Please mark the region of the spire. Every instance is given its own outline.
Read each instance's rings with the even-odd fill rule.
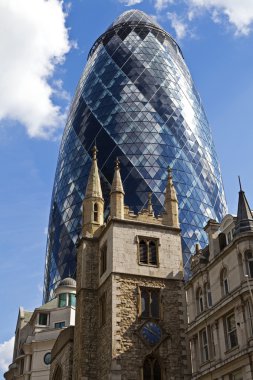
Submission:
[[[92,163],[88,179],[87,187],[86,188],[85,199],[92,197],[98,197],[103,198],[99,174],[98,172],[97,159],[97,154],[98,150],[97,150],[96,146],[94,146],[92,152],[93,150],[93,154]]]
[[[237,219],[236,223],[235,234],[252,231],[253,233],[253,216],[246,197],[241,185],[240,176],[239,178],[239,184],[240,188],[239,195],[238,204]]]
[[[170,167],[168,169],[168,180],[166,188],[165,197],[164,207],[165,211],[163,215],[163,224],[167,225],[172,227],[179,228],[178,207],[178,202],[175,188],[173,183],[172,176],[172,171]]]
[[[124,219],[124,191],[121,178],[118,158],[117,157],[115,164],[115,170],[113,180],[112,182],[110,202],[111,211],[110,215],[117,218]]]
[[[118,159],[119,158],[116,158],[115,165],[115,170],[112,185],[111,190],[111,194],[115,192],[119,192],[123,194],[123,195],[125,194],[123,188],[120,172],[119,163],[120,163]]]
[[[86,235],[87,233],[93,235],[98,228],[103,225],[104,219],[103,217],[104,213],[104,203],[101,186],[97,163],[97,149],[95,145],[93,149],[93,154],[92,163],[88,179],[85,196],[83,202],[83,234]]]

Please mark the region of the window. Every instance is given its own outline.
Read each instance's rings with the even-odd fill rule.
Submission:
[[[48,315],[47,313],[39,313],[39,325],[47,326],[45,325],[47,325]]]
[[[47,366],[48,365],[51,363],[51,353],[49,352],[45,354],[44,358],[44,362]]]
[[[248,321],[248,325],[249,335],[253,336],[253,315],[252,308],[252,304],[248,299],[247,303],[247,307]]]
[[[100,277],[106,272],[107,266],[107,244],[104,244],[102,248],[101,247],[100,256]]]
[[[141,318],[154,318],[158,319],[160,315],[160,289],[154,288],[140,288],[140,312],[139,314]]]
[[[227,235],[227,237],[228,245],[232,240],[232,236],[233,238],[232,233],[232,231],[229,231]]]
[[[160,365],[158,359],[152,356],[148,356],[145,360],[143,366],[143,380],[162,380],[162,373]]]
[[[63,307],[67,306],[67,294],[65,293],[61,293],[63,294],[59,294],[59,307]]]
[[[205,303],[207,308],[213,307],[212,306],[212,298],[211,291],[209,283],[205,283],[204,287],[205,299]]]
[[[222,251],[226,246],[227,245],[226,240],[226,235],[224,233],[220,233],[218,237],[219,241],[220,251]]]
[[[59,322],[55,323],[55,327],[56,329],[60,329],[65,327],[65,321],[61,321],[63,322]]]
[[[94,222],[98,222],[98,205],[99,204],[95,203],[94,202],[93,209]]]
[[[245,254],[245,256],[247,264],[247,273],[249,277],[253,278],[253,256],[251,251],[247,251]]]
[[[139,242],[138,247],[139,264],[153,265],[156,266],[158,265],[158,240],[156,239],[151,239],[141,238]]]
[[[200,333],[201,348],[202,362],[209,360],[209,355],[208,342],[207,331],[205,327]]]
[[[237,346],[238,345],[236,328],[235,315],[233,314],[229,314],[225,319],[226,336],[227,344],[227,348],[230,349]]]
[[[221,282],[222,294],[224,296],[228,294],[229,292],[229,286],[228,282],[227,269],[225,268],[223,268],[221,272],[220,278]]]
[[[76,306],[76,295],[73,293],[69,293],[69,306],[77,307]]]
[[[99,302],[99,307],[100,323],[100,327],[104,325],[106,322],[106,292],[100,297]]]
[[[62,380],[63,375],[61,367],[58,365],[56,368],[56,369],[53,376],[53,380]]]
[[[198,313],[199,313],[203,312],[204,308],[203,295],[202,289],[200,287],[197,291],[196,299],[197,303],[197,309]]]
[[[231,380],[243,380],[243,377],[241,371],[237,371],[233,373],[229,376],[229,379]]]

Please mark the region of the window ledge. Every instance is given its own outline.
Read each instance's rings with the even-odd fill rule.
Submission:
[[[224,352],[226,354],[228,354],[239,349],[239,345],[237,345],[229,349]]]
[[[200,367],[203,367],[210,363],[212,361],[209,359],[205,361],[200,364]]]
[[[157,264],[148,264],[140,262],[138,264],[141,266],[143,266],[155,268],[159,268],[159,265]]]

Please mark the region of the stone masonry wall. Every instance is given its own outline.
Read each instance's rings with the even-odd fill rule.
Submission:
[[[160,358],[162,364],[164,379],[185,379],[189,373],[187,358],[185,335],[186,322],[184,308],[185,308],[183,284],[180,280],[165,280],[115,274],[112,279],[115,284],[115,308],[113,314],[113,347],[112,358],[122,369],[117,373],[121,373],[121,380],[135,380],[141,378],[141,370],[145,357],[152,353]],[[144,319],[138,318],[138,286],[148,287],[152,287],[161,289],[161,318],[158,322],[162,329],[165,337],[164,341],[155,350],[145,344],[139,336],[138,331],[145,321]]]

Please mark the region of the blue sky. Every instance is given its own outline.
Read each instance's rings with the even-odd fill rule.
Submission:
[[[2,179],[0,189],[0,250],[1,258],[0,275],[1,280],[0,297],[2,305],[0,316],[0,376],[10,357],[11,347],[19,305],[31,310],[41,303],[46,242],[46,232],[54,175],[60,140],[68,107],[86,60],[90,48],[94,41],[120,13],[134,7],[154,16],[161,25],[178,40],[201,97],[213,132],[216,148],[220,161],[229,211],[236,213],[238,184],[237,175],[241,175],[242,183],[249,201],[253,209],[252,143],[253,139],[253,4],[251,0],[153,0],[75,0],[61,4],[56,0],[3,0],[0,5],[0,69],[2,74],[0,80],[0,161]]]

